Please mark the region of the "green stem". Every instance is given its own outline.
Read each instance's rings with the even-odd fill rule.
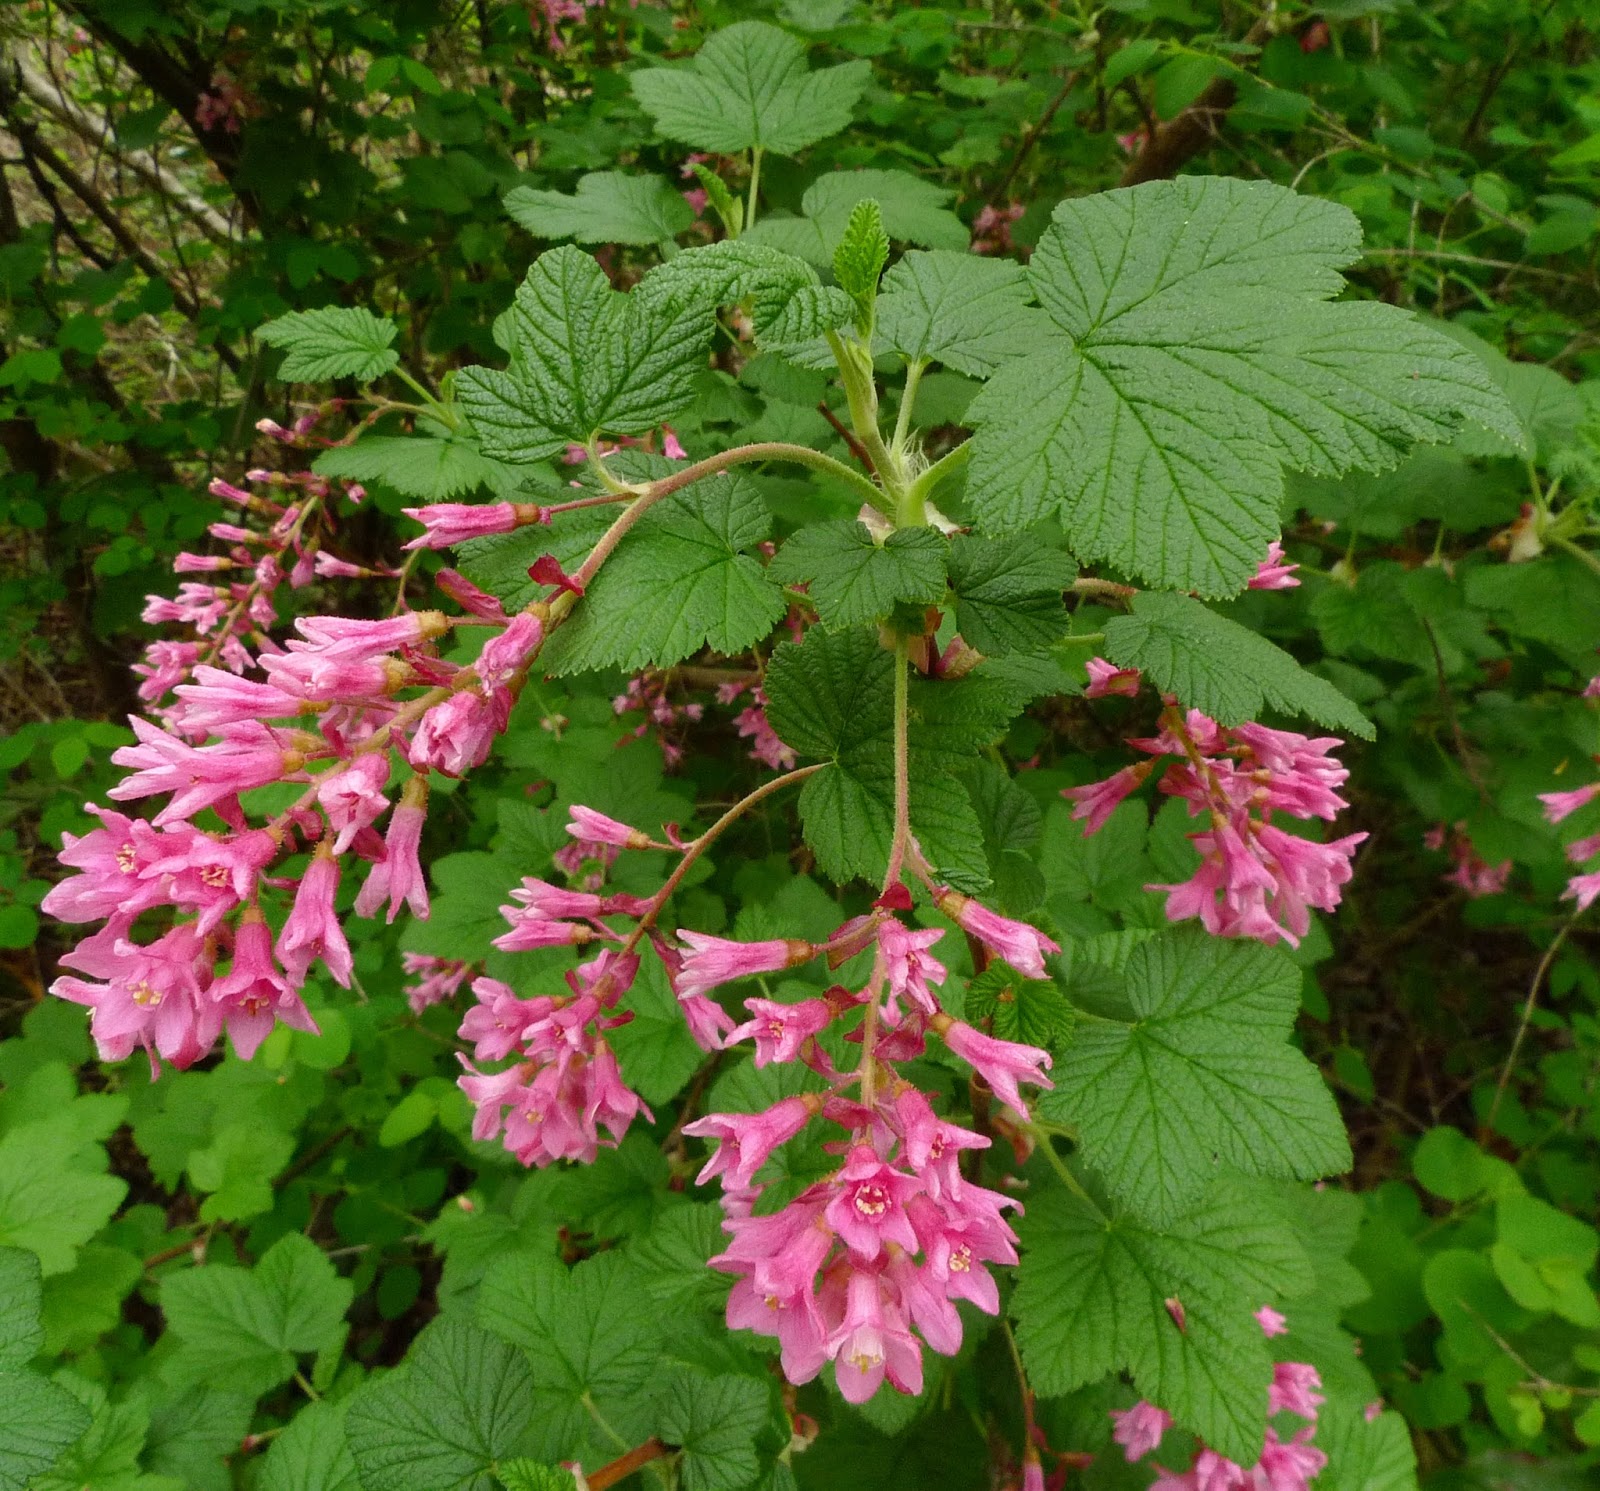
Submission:
[[[1027,1127],[1034,1136],[1037,1150],[1042,1153],[1067,1189],[1103,1220],[1107,1220],[1104,1213],[1055,1151],[1047,1132],[1031,1124]]]
[[[895,452],[903,452],[909,431],[919,385],[926,365],[923,360],[915,360],[908,365],[892,443]]]
[[[1554,545],[1569,553],[1597,574],[1600,574],[1600,558],[1565,537],[1556,536],[1551,540]]]
[[[757,207],[763,150],[759,145],[752,148],[752,160],[744,222],[740,232],[746,231],[755,224],[757,216]]]
[[[904,464],[898,453],[892,452],[884,443],[878,421],[878,402],[869,352],[854,340],[847,344],[836,330],[825,334],[840,371],[850,413],[853,432],[869,456],[885,489],[898,505],[903,501],[906,491]]]
[[[909,498],[920,506],[945,479],[962,471],[970,461],[972,441],[968,440],[959,445],[921,473],[910,487]]]
[[[450,429],[455,431],[459,426],[459,420],[454,410],[442,402],[402,366],[397,365],[391,372],[397,377],[423,400],[428,412],[436,417]]]

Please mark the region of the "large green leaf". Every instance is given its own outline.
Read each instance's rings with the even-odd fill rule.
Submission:
[[[258,1395],[291,1378],[298,1356],[315,1353],[337,1342],[354,1290],[315,1244],[297,1233],[279,1238],[251,1271],[216,1263],[174,1274],[163,1280],[160,1303],[178,1347],[167,1363],[167,1374],[175,1384],[202,1384],[215,1389]]]
[[[37,1253],[44,1276],[66,1273],[75,1266],[78,1250],[108,1221],[127,1193],[126,1181],[102,1173],[106,1156],[99,1146],[85,1147],[84,1137],[68,1112],[57,1117],[21,1123],[0,1139],[0,1246],[15,1246]]]
[[[684,297],[617,293],[594,258],[569,245],[542,254],[518,289],[512,307],[497,324],[497,335],[512,354],[509,370],[469,367],[456,377],[456,394],[470,416],[484,455],[514,463],[538,461],[599,434],[642,434],[693,400],[695,374],[702,369],[712,324],[703,307]]]
[[[91,1427],[91,1414],[68,1390],[32,1372],[0,1369],[0,1491],[27,1491],[36,1484],[36,1478],[56,1465],[62,1455]]]
[[[1119,666],[1143,670],[1158,688],[1229,726],[1257,719],[1265,708],[1308,716],[1323,725],[1371,740],[1375,729],[1362,712],[1334,686],[1303,669],[1292,656],[1243,625],[1220,616],[1192,597],[1174,593],[1149,592],[1134,596],[1129,615],[1112,618],[1105,626],[1105,655]]]
[[[1056,327],[1056,342],[1002,367],[969,411],[978,428],[967,490],[981,525],[992,532],[1019,528],[1059,510],[1075,553],[1159,585],[1219,596],[1242,588],[1277,533],[1285,467],[1323,472],[1391,467],[1414,441],[1448,441],[1466,420],[1520,439],[1518,421],[1477,358],[1402,310],[1373,302],[1329,302],[1360,245],[1359,225],[1347,208],[1269,184],[1189,176],[1061,203],[1029,266],[1034,292]]]
[[[663,135],[704,151],[730,155],[753,147],[789,156],[846,127],[870,73],[870,64],[858,60],[809,72],[802,43],[773,26],[749,20],[713,32],[688,66],[638,70],[630,78],[635,95]]]
[[[879,544],[861,521],[839,520],[802,528],[786,541],[767,571],[774,580],[809,583],[809,595],[826,626],[850,626],[885,617],[900,603],[933,604],[944,595],[947,541],[933,529],[924,527],[893,530]]]
[[[451,1317],[435,1321],[417,1338],[401,1368],[365,1386],[348,1404],[345,1429],[351,1455],[365,1491],[492,1491],[496,1484],[492,1468],[500,1458],[519,1451],[535,1407],[529,1368],[518,1352],[472,1324]]]
[[[311,1404],[302,1409],[273,1442],[265,1461],[260,1482],[261,1491],[358,1491],[360,1483],[347,1442],[345,1427],[345,1404],[323,1402]]]
[[[583,244],[653,244],[673,239],[694,222],[694,212],[680,191],[663,177],[608,171],[585,174],[572,194],[521,186],[512,189],[503,199],[507,212],[518,224],[537,236],[554,240],[569,238]]]
[[[347,377],[370,383],[399,364],[399,355],[391,346],[398,332],[395,323],[360,307],[325,307],[310,311],[289,313],[261,326],[255,334],[262,343],[285,350],[287,354],[277,373],[284,382],[320,382]]]
[[[886,275],[878,304],[876,346],[899,352],[913,362],[935,362],[976,377],[988,377],[1004,362],[1028,352],[1045,339],[1050,325],[1045,315],[1031,304],[1033,293],[1025,270],[1015,262],[951,252],[907,253]]]
[[[782,346],[811,341],[851,320],[854,302],[841,288],[822,285],[814,269],[802,259],[776,248],[742,238],[682,251],[646,276],[635,293],[649,303],[661,303],[669,314],[678,314],[683,306],[691,306],[708,319],[717,307],[739,303],[747,305],[758,342]]]
[[[1063,1395],[1119,1370],[1130,1373],[1137,1393],[1159,1404],[1216,1450],[1240,1464],[1255,1464],[1262,1447],[1271,1359],[1254,1313],[1260,1306],[1310,1288],[1310,1268],[1286,1220],[1259,1186],[1230,1178],[1215,1185],[1203,1201],[1161,1229],[1128,1214],[1105,1215],[1062,1188],[1032,1198],[1019,1228],[1024,1252],[1011,1310],[1031,1384],[1044,1397]],[[1181,1305],[1182,1323],[1172,1317]]]
[[[547,671],[560,674],[613,665],[631,669],[672,664],[708,645],[723,654],[736,654],[765,637],[785,613],[785,600],[760,563],[746,553],[770,535],[770,511],[747,477],[724,474],[703,479],[651,507],[607,560],[569,621],[554,633],[540,660]]]
[[[684,1491],[738,1491],[752,1485],[761,1467],[760,1441],[770,1437],[775,1417],[772,1387],[762,1378],[729,1374],[716,1376],[685,1368],[670,1378],[657,1399],[658,1433],[668,1442],[682,1447],[678,1480]]]
[[[1001,539],[988,539],[959,536],[952,541],[949,562],[949,584],[955,596],[955,619],[963,638],[978,651],[990,656],[1042,650],[1061,637],[1069,627],[1062,592],[1076,577],[1076,567],[1057,547],[1035,535]]]
[[[1132,949],[1123,973],[1132,1020],[1086,1019],[1056,1068],[1056,1090],[1041,1097],[1041,1111],[1076,1128],[1085,1160],[1099,1172],[1118,1201],[1157,1222],[1179,1215],[1223,1166],[1249,1174],[1314,1179],[1349,1168],[1350,1151],[1339,1113],[1318,1071],[1287,1039],[1300,1004],[1301,973],[1286,955],[1257,943],[1214,939],[1196,928],[1171,930]]]
[[[449,500],[483,487],[502,495],[515,491],[522,475],[512,467],[484,456],[475,440],[458,432],[440,438],[367,435],[351,446],[335,446],[318,456],[312,467],[320,475],[385,486],[400,494],[430,503]]]

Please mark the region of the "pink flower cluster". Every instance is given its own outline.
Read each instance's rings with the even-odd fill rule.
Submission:
[[[543,602],[509,619],[486,597],[463,617],[406,609],[383,620],[302,615],[285,641],[272,638],[278,586],[308,586],[317,577],[385,574],[334,561],[324,548],[332,489],[312,474],[251,473],[283,502],[215,481],[212,492],[267,522],[265,531],[219,522],[211,533],[230,548],[225,556],[180,555],[181,573],[245,570],[250,578],[224,587],[186,583],[175,603],[152,598],[146,619],[185,623],[193,638],[152,647],[141,691],[161,720],[134,717],[135,742],[112,755],[128,772],[109,792],[117,803],[163,800],[148,820],[93,806],[101,827],[66,839],[61,861],[76,873],[51,890],[42,907],[64,922],[105,924],[66,955],[53,993],[92,1008],[91,1029],[103,1058],[120,1059],[143,1047],[152,1061],[185,1068],[208,1053],[224,1031],[242,1056],[250,1057],[276,1023],[313,1030],[302,992],[316,963],[341,986],[351,983],[352,959],[337,907],[341,884],[352,869],[364,875],[352,907],[358,916],[428,915],[429,901],[419,855],[431,774],[460,775],[484,760],[543,641]],[[469,667],[443,661],[436,644],[459,626],[486,626],[492,633]],[[417,1007],[447,996],[466,976],[455,969],[418,969]],[[287,785],[297,789],[289,806],[268,816],[250,794]],[[268,421],[263,432],[290,445],[308,439],[318,413],[286,430]],[[285,915],[277,893],[292,892]],[[167,925],[145,930],[159,913]]]
[[[727,1307],[729,1325],[777,1337],[785,1373],[793,1383],[808,1381],[832,1361],[843,1394],[862,1402],[886,1380],[903,1392],[920,1390],[922,1346],[951,1355],[961,1344],[958,1298],[995,1314],[1000,1296],[986,1264],[1016,1262],[1015,1237],[1003,1213],[1015,1202],[961,1175],[960,1153],[988,1147],[991,1139],[940,1118],[925,1095],[899,1075],[897,1065],[921,1055],[930,1032],[970,1064],[1009,1109],[1026,1117],[1020,1084],[1047,1087],[1048,1052],[988,1036],[943,1012],[936,991],[947,971],[930,951],[945,932],[907,927],[898,914],[912,903],[898,883],[865,915],[847,920],[823,943],[781,938],[747,943],[682,929],[670,944],[652,926],[673,882],[651,899],[564,888],[530,877],[502,910],[511,929],[495,941],[501,951],[610,943],[567,977],[571,996],[522,999],[492,978],[473,983],[478,1002],[460,1026],[478,1063],[515,1058],[505,1069],[488,1073],[464,1058],[460,1085],[477,1107],[476,1136],[496,1135],[527,1164],[593,1156],[599,1144],[617,1142],[643,1105],[621,1082],[603,1032],[630,1018],[615,1006],[637,976],[639,947],[647,937],[665,967],[688,1028],[707,1051],[752,1040],[756,1065],[799,1062],[815,1073],[820,1090],[786,1098],[760,1113],[712,1112],[682,1130],[715,1145],[699,1181],[721,1178],[729,1244],[712,1265],[737,1276]],[[792,970],[822,957],[833,968],[869,952],[873,969],[861,991],[840,987],[791,1003],[756,995],[743,1001],[750,1018],[739,1025],[713,994],[726,984]],[[1040,932],[930,881],[935,903],[956,925],[1031,976],[1045,976],[1044,956],[1058,947]],[[777,1210],[758,1215],[766,1160],[815,1121],[835,1126],[840,1167]],[[623,849],[666,846],[589,808],[577,807],[567,830],[575,840]],[[846,1020],[862,1053],[853,1070],[839,1071],[820,1038]],[[636,922],[626,936],[612,925],[620,918]]]
[[[1273,824],[1272,814],[1331,821],[1348,804],[1335,792],[1349,774],[1330,754],[1341,742],[1335,737],[1312,738],[1251,723],[1225,728],[1195,709],[1184,712],[1169,701],[1158,736],[1128,742],[1151,758],[1121,770],[1106,780],[1063,790],[1089,834],[1097,831],[1127,796],[1160,770],[1160,791],[1188,802],[1191,817],[1206,817],[1208,826],[1188,836],[1201,855],[1201,865],[1185,883],[1148,887],[1167,892],[1167,916],[1174,921],[1197,917],[1211,934],[1296,943],[1308,931],[1310,909],[1334,910],[1351,873],[1353,851],[1367,836],[1362,832],[1324,843],[1289,833]]]
[[[1310,1483],[1328,1464],[1327,1454],[1312,1444],[1322,1399],[1320,1374],[1309,1363],[1277,1363],[1268,1390],[1268,1417],[1289,1413],[1308,1422],[1285,1441],[1274,1425],[1268,1425],[1261,1457],[1254,1466],[1243,1467],[1201,1444],[1187,1470],[1178,1472],[1160,1466],[1150,1491],[1307,1491]],[[1174,1420],[1163,1410],[1144,1400],[1125,1412],[1113,1412],[1113,1439],[1121,1446],[1130,1465],[1156,1450]],[[1282,1334],[1287,1328],[1283,1315],[1265,1306],[1256,1316],[1267,1336]]]
[[[1570,864],[1588,867],[1572,875],[1563,894],[1563,899],[1574,899],[1578,911],[1586,910],[1600,895],[1600,865],[1594,862],[1600,858],[1600,832],[1582,836],[1567,844],[1564,852]],[[1551,824],[1559,824],[1591,803],[1600,793],[1600,779],[1574,789],[1540,794],[1546,818]]]
[[[640,739],[653,731],[661,748],[664,762],[669,769],[674,769],[684,761],[685,749],[682,738],[688,727],[699,722],[704,717],[704,704],[693,701],[675,701],[668,697],[669,675],[661,670],[648,670],[630,679],[624,691],[613,700],[613,711],[619,716],[637,712],[643,716],[629,738]]]
[[[1503,892],[1513,866],[1509,858],[1492,867],[1481,857],[1466,830],[1466,822],[1458,821],[1452,828],[1440,823],[1423,835],[1423,846],[1431,851],[1447,851],[1453,862],[1451,870],[1442,877],[1445,883],[1459,887],[1471,900]]]

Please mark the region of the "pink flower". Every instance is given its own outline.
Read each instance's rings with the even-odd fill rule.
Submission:
[[[1155,1450],[1173,1423],[1171,1416],[1157,1406],[1146,1401],[1139,1401],[1130,1410],[1110,1412],[1115,1423],[1112,1439],[1123,1447],[1127,1461],[1132,1464]]]
[[[451,625],[441,611],[425,611],[408,613],[383,620],[363,620],[322,616],[305,616],[296,620],[295,628],[306,641],[300,644],[290,643],[290,651],[315,650],[327,658],[350,662],[373,660],[408,646],[415,646],[444,634]]]
[[[666,425],[662,426],[663,442],[662,449],[665,457],[672,460],[684,460],[688,458],[688,454],[672,428]]]
[[[702,993],[679,993],[676,997],[692,1036],[703,1051],[721,1050],[735,1028],[737,1022],[717,1003]]]
[[[1539,794],[1539,799],[1544,805],[1545,816],[1550,823],[1558,824],[1573,813],[1586,805],[1600,793],[1600,779],[1575,789]]]
[[[928,949],[943,937],[944,932],[938,928],[910,931],[898,918],[889,917],[878,925],[877,939],[885,961],[887,992],[882,1011],[888,1024],[896,1024],[900,1018],[898,999],[905,998],[911,1006],[930,1016],[940,1008],[929,984],[942,984],[948,976],[946,967],[928,953]]]
[[[1255,1313],[1255,1317],[1265,1336],[1271,1338],[1287,1333],[1289,1328],[1285,1316],[1271,1307],[1264,1305]]]
[[[522,673],[532,657],[543,643],[543,626],[539,619],[528,612],[519,612],[504,629],[485,643],[474,666],[475,671],[488,693],[508,688]]]
[[[673,980],[674,988],[680,998],[701,994],[724,983],[780,971],[800,965],[814,957],[816,950],[810,942],[791,939],[780,939],[751,943],[745,943],[680,929],[676,936],[689,947]]]
[[[1090,681],[1084,692],[1086,698],[1096,698],[1112,695],[1135,697],[1140,690],[1141,674],[1137,668],[1120,668],[1100,657],[1092,657],[1087,660],[1085,665]]]
[[[409,744],[408,753],[414,768],[436,770],[445,775],[459,778],[486,761],[495,737],[504,727],[509,714],[509,699],[503,706],[469,690],[461,690],[425,712]]]
[[[1059,945],[1030,925],[1004,917],[970,898],[947,887],[940,887],[935,894],[935,902],[944,913],[1028,978],[1042,980],[1050,978],[1042,960],[1045,953],[1060,953]]]
[[[355,903],[355,914],[365,917],[374,916],[387,901],[387,920],[391,925],[403,903],[417,919],[427,919],[431,910],[425,879],[418,857],[421,836],[426,820],[426,797],[425,778],[411,778],[391,817],[384,840],[385,856],[369,872]]]
[[[296,987],[304,983],[312,960],[320,958],[338,983],[348,989],[352,967],[351,955],[334,906],[340,875],[339,865],[327,844],[319,845],[299,885],[293,907],[276,943],[278,958]]]
[[[320,778],[315,794],[336,834],[332,850],[335,855],[344,854],[360,829],[370,826],[390,805],[382,790],[387,781],[390,767],[387,752],[372,751],[356,757],[343,769]]]
[[[193,747],[138,716],[131,716],[129,721],[140,743],[113,751],[112,762],[136,769],[108,790],[114,800],[132,800],[159,794],[173,793],[170,803],[153,820],[157,826],[187,818],[245,790],[280,780],[297,768],[298,759],[284,750],[271,730],[254,720],[229,727],[226,737],[215,745]]]
[[[76,923],[96,920],[122,913],[131,917],[164,901],[164,891],[158,879],[142,877],[141,871],[161,857],[160,836],[148,824],[90,803],[86,809],[100,819],[102,826],[83,836],[64,833],[60,862],[81,872],[53,886],[44,898],[40,909],[59,920]]]
[[[1120,770],[1105,780],[1062,789],[1061,795],[1075,804],[1072,815],[1075,820],[1085,821],[1085,834],[1096,833],[1120,804],[1148,778],[1152,769],[1152,762],[1141,762]]]
[[[786,1098],[760,1114],[715,1113],[684,1126],[683,1133],[718,1141],[717,1149],[695,1180],[702,1186],[718,1175],[724,1176],[724,1185],[733,1188],[749,1187],[773,1150],[799,1133],[820,1108],[821,1100],[813,1095]]]
[[[629,849],[647,848],[651,842],[648,836],[631,827],[585,806],[575,805],[569,811],[569,821],[566,826],[567,833],[577,840]]]
[[[756,1043],[755,1065],[759,1068],[773,1061],[792,1062],[798,1058],[805,1043],[829,1025],[833,1013],[825,999],[807,999],[791,1005],[759,997],[745,1000],[745,1006],[756,1017],[729,1032],[726,1039],[730,1043],[753,1037]]]
[[[1285,1410],[1315,1422],[1324,1397],[1318,1390],[1321,1386],[1320,1376],[1312,1365],[1304,1363],[1280,1363],[1275,1364],[1273,1380],[1269,1387],[1268,1408],[1269,1416]]]
[[[1048,1090],[1054,1086],[1043,1074],[1052,1064],[1051,1055],[1043,1049],[993,1038],[946,1015],[939,1015],[931,1023],[950,1049],[973,1066],[1005,1104],[1026,1121],[1028,1111],[1016,1084],[1023,1081]]]
[[[446,959],[418,953],[403,952],[401,956],[403,972],[418,981],[405,989],[410,1007],[416,1013],[454,996],[470,973],[472,965],[466,961]]]
[[[898,1308],[885,1300],[882,1275],[852,1270],[847,1279],[843,1317],[828,1341],[828,1350],[836,1361],[836,1378],[840,1392],[848,1402],[861,1403],[872,1397],[886,1376],[900,1392],[914,1394],[922,1390],[921,1350]]]
[[[1266,557],[1260,563],[1256,574],[1248,583],[1247,588],[1254,590],[1279,590],[1298,587],[1302,582],[1293,574],[1300,566],[1295,563],[1285,563],[1282,541],[1274,540],[1269,546]]]
[[[918,1242],[903,1203],[920,1189],[917,1180],[886,1165],[869,1144],[854,1145],[837,1181],[835,1194],[825,1210],[826,1220],[851,1251],[865,1262],[876,1258],[888,1243],[894,1243],[912,1253],[918,1249]]]
[[[959,1200],[965,1187],[958,1168],[959,1153],[964,1150],[989,1148],[992,1142],[989,1138],[937,1117],[925,1096],[916,1088],[908,1087],[894,1099],[894,1111],[900,1127],[905,1161],[916,1174],[929,1196],[936,1200]]]
[[[448,548],[475,538],[512,532],[519,524],[517,507],[509,501],[485,505],[439,503],[428,507],[403,509],[404,514],[423,525],[427,532],[403,546],[407,550]]]
[[[236,932],[231,973],[213,983],[208,996],[223,1008],[227,1029],[239,1057],[249,1061],[278,1020],[295,1029],[316,1033],[318,1029],[294,987],[279,973],[273,956],[271,932],[258,908],[245,911]]]
[[[752,703],[734,718],[739,737],[752,740],[750,756],[775,770],[792,770],[796,763],[795,753],[774,731],[767,717],[765,695],[759,684],[752,692]]]
[[[1587,909],[1600,895],[1600,871],[1571,877],[1561,899],[1573,899],[1576,903],[1576,909],[1581,912]]]
[[[180,684],[173,690],[183,706],[178,718],[184,731],[199,735],[217,732],[222,727],[246,721],[259,721],[294,717],[300,713],[304,700],[274,685],[245,680],[223,670],[199,664],[191,673],[192,682]]]

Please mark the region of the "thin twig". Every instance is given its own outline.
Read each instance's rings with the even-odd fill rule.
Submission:
[[[1486,1135],[1491,1131],[1535,1010],[1540,987],[1557,954],[1582,913],[1575,910],[1561,927],[1540,961],[1532,978],[1517,1030],[1497,1083],[1493,1099],[1479,1132]]]

